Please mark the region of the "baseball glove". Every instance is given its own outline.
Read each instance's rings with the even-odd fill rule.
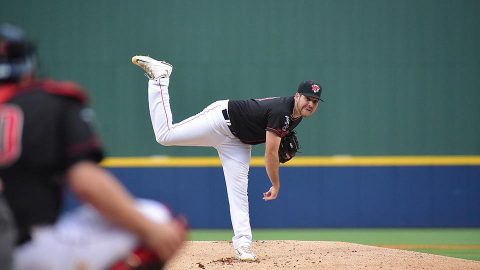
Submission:
[[[279,160],[282,164],[288,161],[294,157],[300,148],[296,135],[294,130],[291,130],[285,137],[281,138],[278,155],[279,155]]]

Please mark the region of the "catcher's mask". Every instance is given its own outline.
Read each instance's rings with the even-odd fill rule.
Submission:
[[[24,31],[15,25],[7,24],[2,24],[0,27],[0,83],[11,82],[18,82],[23,75],[29,74],[34,72],[36,64],[35,57],[35,50],[34,46],[26,37]]]

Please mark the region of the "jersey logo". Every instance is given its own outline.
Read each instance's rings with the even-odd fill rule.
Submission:
[[[289,127],[290,123],[290,118],[289,116],[285,116],[285,120],[284,124],[282,128],[282,131],[287,131]]]
[[[9,165],[16,161],[20,155],[21,149],[21,144],[23,124],[23,113],[19,107],[12,105],[1,105],[0,108],[0,167],[4,167]]]

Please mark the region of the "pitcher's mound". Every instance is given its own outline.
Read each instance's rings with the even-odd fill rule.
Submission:
[[[301,269],[379,269],[383,270],[388,269],[480,269],[480,262],[408,251],[340,242],[312,241],[254,241],[252,248],[258,258],[256,262],[242,262],[235,259],[231,242],[221,241],[188,241],[175,258],[169,262],[165,269],[170,270],[201,269],[213,270],[218,269],[250,269],[254,270]]]

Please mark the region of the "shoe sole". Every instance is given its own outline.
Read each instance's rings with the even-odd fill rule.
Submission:
[[[254,259],[244,259],[236,258],[239,260],[245,262],[252,262],[258,260],[256,258]]]
[[[139,65],[139,62],[146,63],[150,63],[147,61],[142,60],[137,58],[142,56],[133,56],[131,60],[132,63],[136,65]],[[151,60],[158,62],[159,62],[165,65],[167,65],[173,68],[173,64],[172,66],[171,64],[164,61],[160,61],[153,59]]]
[[[237,255],[235,255],[238,260],[243,261],[255,261],[258,259],[256,257],[252,258],[245,258],[243,259],[241,258]]]
[[[133,56],[131,60],[132,63],[136,65],[139,65],[139,62],[146,63],[148,62],[146,61],[144,61],[140,59],[137,58],[140,56]]]

